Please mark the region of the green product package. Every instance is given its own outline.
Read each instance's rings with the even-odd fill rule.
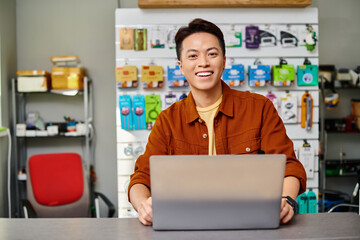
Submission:
[[[304,214],[308,213],[308,198],[306,192],[302,193],[302,194],[298,196],[297,200],[298,204],[298,213],[300,214]]]
[[[308,213],[317,213],[317,198],[315,192],[311,190],[310,189],[307,195],[308,199]]]
[[[135,29],[135,50],[139,51],[146,50],[147,50],[147,29]]]
[[[294,85],[295,76],[295,72],[294,65],[292,64],[286,64],[282,65],[274,65],[273,68],[273,86],[289,86]]]
[[[146,121],[147,123],[151,123],[155,121],[158,115],[160,114],[161,110],[161,99],[160,95],[152,94],[154,95],[146,95],[145,98],[145,105]]]

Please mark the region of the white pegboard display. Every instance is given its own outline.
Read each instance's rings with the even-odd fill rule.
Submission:
[[[160,95],[162,109],[166,109],[165,96],[169,94],[175,95],[177,101],[181,95],[186,94],[190,91],[189,86],[171,87],[168,81],[168,68],[175,68],[177,64],[173,38],[178,28],[186,25],[195,18],[202,18],[218,25],[224,33],[226,45],[232,47],[226,47],[226,68],[236,65],[242,65],[244,77],[238,86],[230,86],[237,90],[255,92],[266,96],[270,93],[275,95],[280,107],[285,95],[290,94],[295,100],[291,120],[285,119],[289,114],[283,117],[288,136],[294,141],[294,147],[296,152],[302,147],[304,138],[314,147],[314,161],[310,165],[311,176],[308,180],[308,187],[318,189],[319,96],[317,84],[303,86],[297,76],[297,67],[304,64],[305,57],[314,65],[319,64],[317,43],[314,49],[310,50],[305,46],[305,40],[309,35],[309,25],[318,40],[318,12],[317,8],[291,9],[263,9],[256,9],[116,9],[115,16],[115,61],[117,70],[126,66],[135,66],[136,70],[131,76],[137,79],[136,84],[131,87],[120,87],[124,84],[118,82],[115,84],[117,93],[116,121],[117,143],[119,217],[133,217],[137,215],[127,201],[127,185],[136,159],[145,149],[150,130],[124,130],[121,123],[122,119],[129,112],[123,112],[119,106],[119,99],[130,95],[130,101],[139,95],[147,96],[152,95]],[[286,59],[287,64],[294,65],[295,78],[291,85],[278,87],[272,85],[260,87],[252,87],[249,83],[249,67],[259,61],[264,65],[270,65],[271,69],[280,63],[280,58]],[[163,72],[158,74],[162,79],[161,88],[144,88],[143,81],[142,66],[160,66]],[[257,49],[246,48],[246,30],[247,26],[256,26],[261,30],[266,30],[267,34]],[[312,113],[312,127],[308,129],[301,127],[302,117],[302,98],[306,90],[313,98]],[[136,124],[134,118],[132,125],[140,124],[140,119]],[[141,34],[141,41],[137,40]],[[282,35],[285,31],[287,35]]]

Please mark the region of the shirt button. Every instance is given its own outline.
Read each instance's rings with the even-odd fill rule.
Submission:
[[[204,139],[207,138],[207,134],[203,134],[203,137]]]
[[[198,121],[200,123],[204,122],[199,118]]]
[[[246,150],[246,152],[250,152],[251,149],[248,147],[244,150]]]

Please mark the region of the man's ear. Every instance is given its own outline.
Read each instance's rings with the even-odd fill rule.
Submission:
[[[225,69],[226,63],[226,56],[224,56],[223,61],[223,69]]]
[[[184,76],[184,74],[181,60],[178,60],[178,64],[181,71]]]

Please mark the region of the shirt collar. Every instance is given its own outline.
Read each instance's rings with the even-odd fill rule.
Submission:
[[[230,88],[226,83],[222,81],[222,95],[223,93],[222,101],[219,107],[219,112],[221,112],[225,115],[229,117],[233,117],[233,107],[234,103],[233,96],[231,93],[231,89]],[[191,91],[190,92],[188,96],[184,101],[184,108],[186,119],[186,123],[190,123],[196,120],[200,117],[196,109],[196,107]]]

